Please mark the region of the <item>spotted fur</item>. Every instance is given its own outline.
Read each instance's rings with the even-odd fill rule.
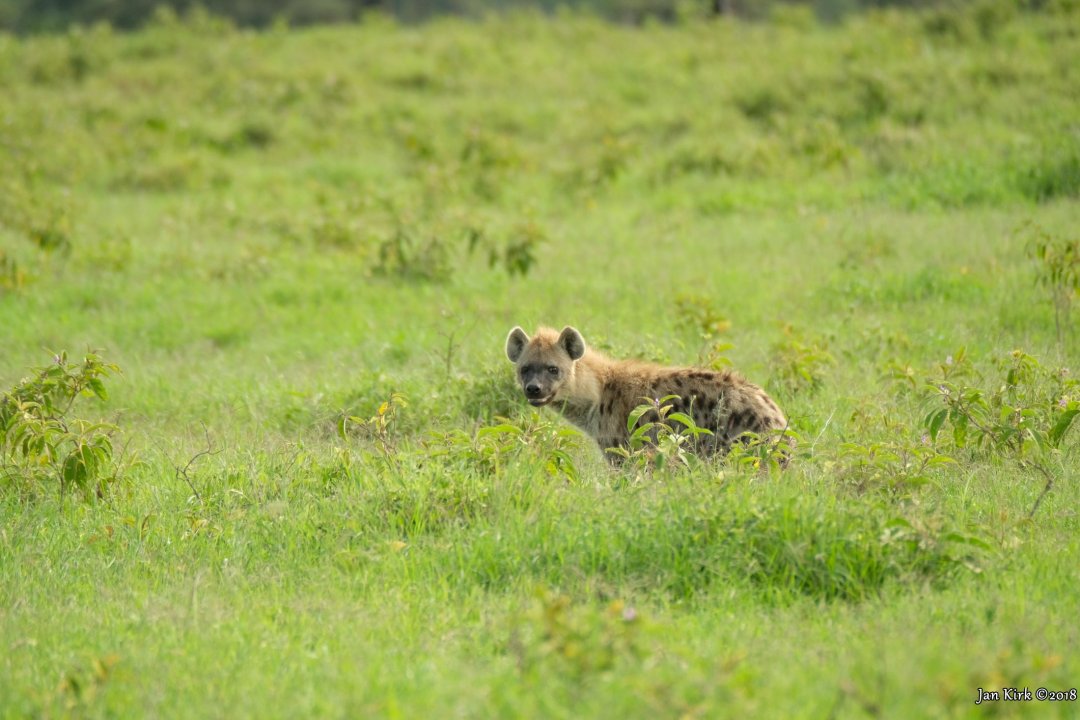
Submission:
[[[687,413],[698,426],[714,433],[697,442],[698,451],[706,454],[727,452],[733,442],[746,432],[763,433],[787,428],[787,420],[778,406],[761,387],[750,382],[733,370],[715,370],[691,367],[666,367],[635,360],[616,361],[588,348],[580,332],[568,326],[560,332],[542,327],[531,338],[518,326],[507,336],[506,355],[515,365],[517,378],[530,404],[539,407],[551,404],[598,443],[601,449],[628,446],[627,420],[631,411],[646,400],[676,395],[671,411]],[[656,420],[655,414],[649,413],[641,421]]]

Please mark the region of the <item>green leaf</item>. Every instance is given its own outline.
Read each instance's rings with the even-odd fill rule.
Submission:
[[[684,413],[679,412],[669,414],[666,419],[680,423],[689,429],[697,428],[697,426],[693,419]]]
[[[953,430],[954,442],[957,447],[965,447],[967,436],[968,416],[957,412],[950,413],[953,424]]]
[[[495,435],[503,435],[508,434],[518,436],[522,435],[523,431],[518,427],[507,423],[497,425],[484,427],[477,431],[477,438]]]
[[[645,436],[655,425],[655,423],[645,423],[645,424],[635,429],[630,438],[631,444],[635,441],[641,441],[643,436]]]
[[[652,405],[648,404],[643,404],[634,408],[629,414],[627,422],[627,432],[633,432],[635,426],[644,414],[654,409]]]
[[[107,400],[107,393],[103,382],[97,378],[92,378],[87,383],[88,389],[96,396],[103,401]]]
[[[928,417],[927,428],[932,440],[936,442],[938,433],[941,427],[948,415],[948,408],[940,410]]]
[[[77,453],[72,453],[66,458],[61,471],[62,477],[65,485],[72,486],[85,487],[87,475],[86,471],[86,467]]]
[[[949,464],[958,464],[954,458],[946,455],[937,455],[929,460],[927,464],[929,466],[935,466]]]
[[[975,536],[965,535],[955,532],[948,532],[942,535],[942,540],[955,543],[965,544],[985,550],[992,550],[992,546],[985,541]]]
[[[1070,407],[1059,417],[1050,431],[1048,437],[1049,442],[1052,447],[1059,447],[1064,436],[1071,426],[1077,415],[1080,414],[1080,403],[1074,402],[1070,403]]]
[[[714,433],[709,429],[696,426],[692,427],[688,427],[684,432],[689,435],[695,436],[702,435],[713,435]]]
[[[900,478],[896,484],[907,486],[920,487],[928,484],[931,482],[929,478],[921,475],[914,475],[904,478]]]

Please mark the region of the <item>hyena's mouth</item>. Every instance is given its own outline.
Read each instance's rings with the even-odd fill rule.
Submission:
[[[532,398],[528,399],[529,404],[535,407],[541,407],[546,405],[550,403],[553,399],[555,395],[550,395],[543,398]]]

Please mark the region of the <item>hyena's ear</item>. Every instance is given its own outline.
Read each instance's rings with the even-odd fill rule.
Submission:
[[[571,326],[567,326],[562,331],[557,342],[568,354],[572,360],[577,360],[584,356],[586,349],[586,345],[583,337],[580,332]]]
[[[512,363],[516,363],[529,341],[529,337],[520,326],[512,328],[507,337],[505,350],[508,358]]]

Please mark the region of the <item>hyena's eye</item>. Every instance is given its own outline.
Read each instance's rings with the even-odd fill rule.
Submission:
[[[559,368],[555,366],[549,366],[547,369],[550,374],[556,377],[559,373]]]

